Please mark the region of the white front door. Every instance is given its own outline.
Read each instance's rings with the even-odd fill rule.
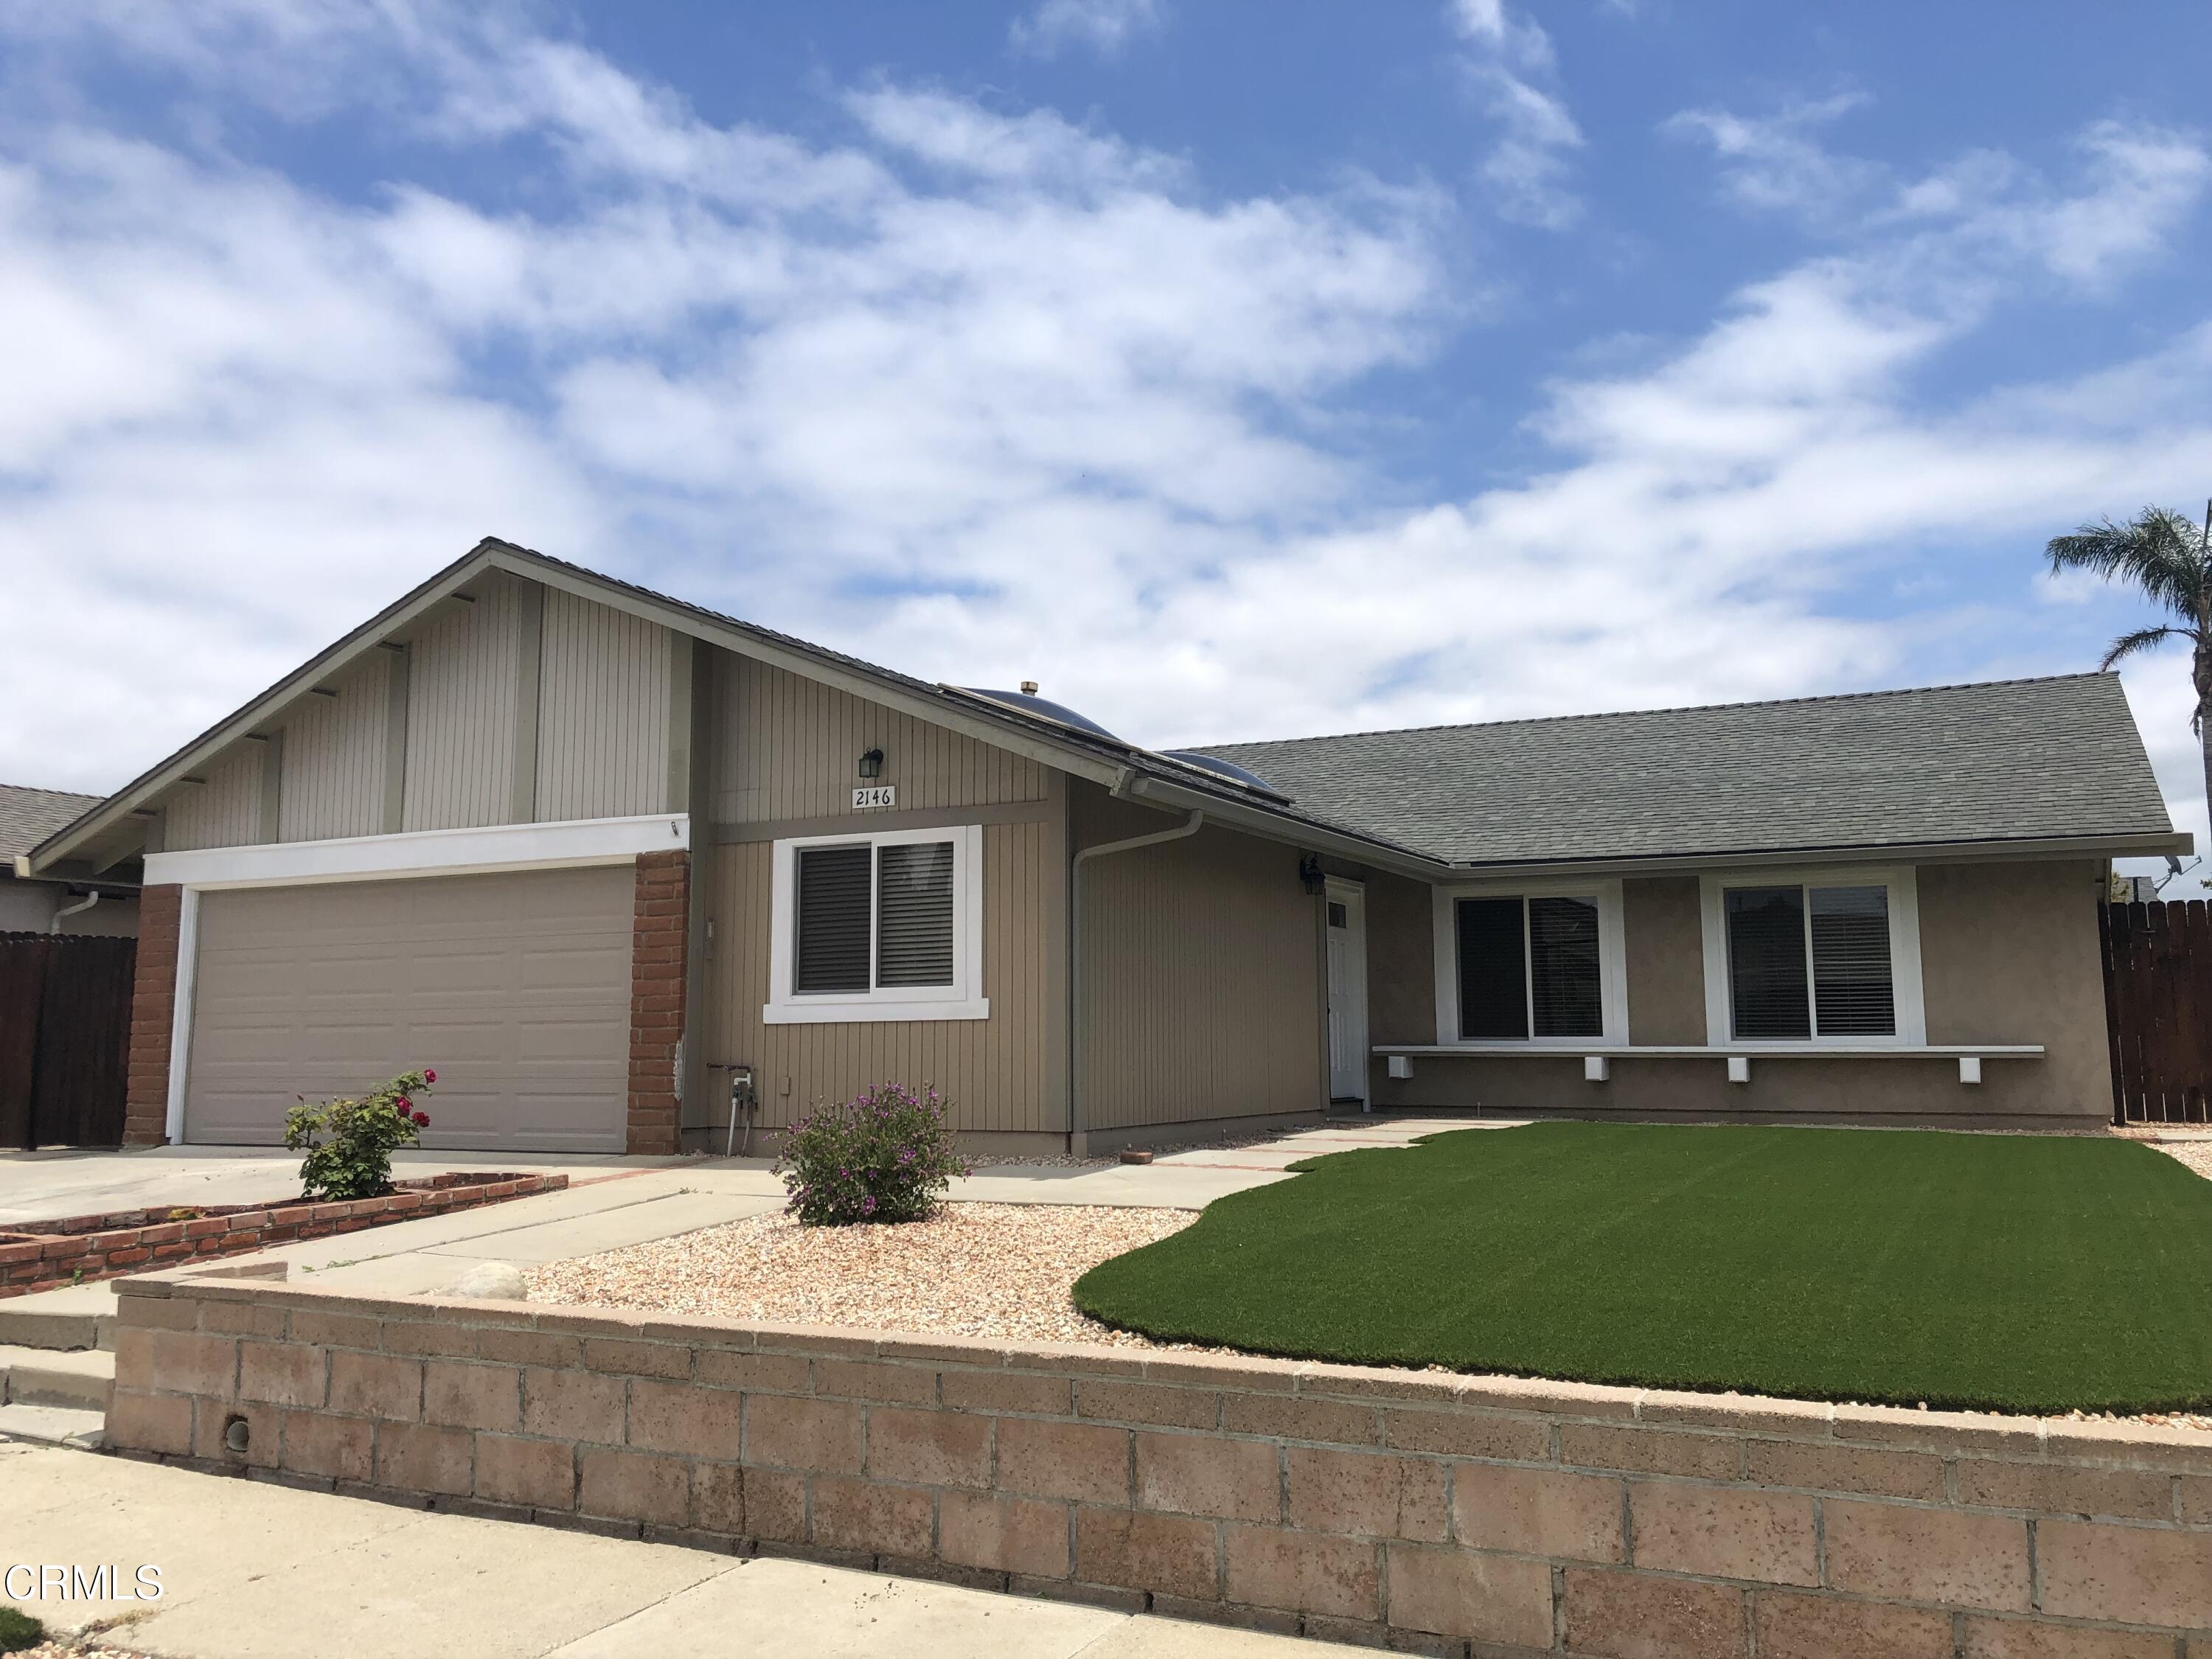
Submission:
[[[1332,1098],[1340,1101],[1357,1100],[1365,1103],[1369,1095],[1367,1071],[1368,1029],[1363,884],[1331,878],[1326,884],[1328,1031]]]

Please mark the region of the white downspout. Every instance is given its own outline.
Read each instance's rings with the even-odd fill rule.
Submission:
[[[1082,1108],[1083,1048],[1083,875],[1085,864],[1091,859],[1181,840],[1194,835],[1205,821],[1203,811],[1194,810],[1178,828],[1079,849],[1073,860],[1070,983],[1070,1146],[1073,1151],[1087,1128]],[[1115,799],[1131,799],[1125,790],[1133,774],[1125,769],[1110,793]]]
[[[63,932],[63,919],[88,911],[97,905],[102,895],[96,888],[80,903],[57,910],[50,921],[48,933],[58,935]]]

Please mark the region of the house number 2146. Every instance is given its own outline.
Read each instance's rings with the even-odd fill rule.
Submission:
[[[851,802],[854,810],[895,807],[896,804],[896,786],[854,787]]]

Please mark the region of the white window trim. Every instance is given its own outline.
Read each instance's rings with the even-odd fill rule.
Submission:
[[[1534,882],[1494,881],[1432,888],[1437,1027],[1439,1046],[1479,1048],[1548,1049],[1577,1052],[1597,1046],[1624,1045],[1628,1042],[1627,982],[1621,882],[1617,878]],[[1460,1034],[1455,902],[1464,897],[1571,897],[1594,900],[1599,912],[1601,1032],[1595,1036],[1534,1036],[1533,1006],[1528,1024],[1532,1035],[1526,1039],[1464,1038]],[[1533,974],[1527,990],[1533,1001]]]
[[[1810,1047],[1877,1050],[1924,1048],[1927,1044],[1915,868],[1846,865],[1769,869],[1749,868],[1701,877],[1703,948],[1709,1045],[1737,1052],[1788,1051]],[[1739,1039],[1733,1036],[1732,999],[1723,895],[1727,888],[1800,885],[1861,886],[1877,884],[1887,887],[1895,1034],[1885,1036],[1841,1036],[1814,1035],[1803,1039]],[[1808,926],[1808,989],[1811,994],[1809,917]]]
[[[982,826],[970,825],[829,835],[773,842],[769,996],[762,1013],[767,1024],[871,1023],[896,1021],[980,1020],[988,1018],[989,1003],[982,993]],[[884,845],[949,841],[953,843],[954,979],[951,987],[907,987],[803,994],[794,992],[797,853],[805,848],[864,846],[872,850]],[[872,875],[870,964],[873,977],[876,898]]]

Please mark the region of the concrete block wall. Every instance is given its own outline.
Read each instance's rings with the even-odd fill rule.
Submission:
[[[432,1299],[373,1300],[279,1285],[162,1275],[123,1281],[111,1444],[133,1452],[442,1508],[736,1550],[774,1552],[1204,1620],[1482,1659],[1564,1654],[1607,1659],[2212,1659],[2212,1436],[2157,1427],[1853,1407],[1068,1345],[1016,1345]],[[226,1427],[246,1423],[246,1450],[226,1452]]]

